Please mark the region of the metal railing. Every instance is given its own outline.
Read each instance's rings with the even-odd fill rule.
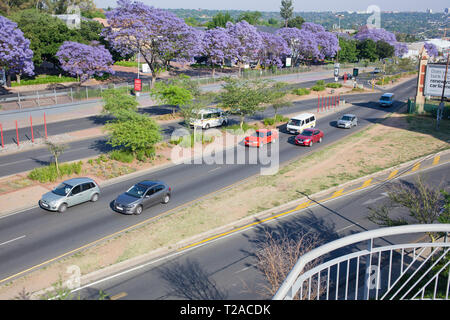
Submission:
[[[450,243],[447,236],[450,231],[450,224],[431,224],[427,225],[410,225],[378,229],[351,235],[329,243],[315,249],[301,256],[273,298],[275,300],[290,300],[294,299],[309,300],[369,300],[398,299],[402,300],[421,299],[449,299],[450,277]],[[440,242],[427,242],[394,244],[385,238],[410,234],[436,233],[443,234]],[[313,261],[328,256],[328,260],[315,267],[308,269]],[[352,249],[351,253],[335,257],[330,253],[346,249]],[[366,249],[361,250],[356,244],[366,243]],[[388,243],[388,245],[377,246],[376,242]]]

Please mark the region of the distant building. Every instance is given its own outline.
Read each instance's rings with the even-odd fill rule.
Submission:
[[[58,15],[51,15],[61,20],[66,24],[69,29],[72,29],[79,28],[81,23],[81,16],[77,14],[62,14]]]
[[[426,11],[428,14],[432,14],[432,9],[428,9],[427,7]]]
[[[449,14],[450,12],[450,8],[445,8],[444,11],[445,14]]]

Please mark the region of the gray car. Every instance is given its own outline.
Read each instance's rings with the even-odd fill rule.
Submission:
[[[344,114],[337,122],[337,126],[341,128],[351,128],[355,126],[357,126],[358,120],[355,114]]]
[[[87,201],[95,202],[99,199],[100,193],[100,189],[97,183],[93,180],[89,178],[75,178],[63,182],[60,184],[50,192],[44,194],[39,202],[40,207],[47,210],[63,212],[67,210],[67,208]]]
[[[161,181],[143,181],[136,184],[124,193],[118,196],[113,203],[114,210],[126,214],[131,214],[140,215],[143,210],[159,203],[167,204],[170,200],[171,196],[171,188],[165,183]]]

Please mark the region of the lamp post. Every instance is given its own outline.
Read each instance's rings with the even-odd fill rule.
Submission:
[[[338,26],[339,32],[341,29],[341,25],[340,22],[342,17],[343,19],[344,15],[342,14],[337,14],[336,17],[338,17],[339,25]]]
[[[440,125],[440,121],[442,118],[445,105],[444,101],[446,85],[447,85],[448,68],[449,64],[450,52],[447,52],[447,57],[446,68],[444,76],[443,87],[441,98],[441,103],[440,101],[439,107],[437,111],[437,129],[439,130]]]

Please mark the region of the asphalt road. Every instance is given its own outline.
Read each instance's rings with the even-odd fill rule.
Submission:
[[[87,203],[71,208],[64,214],[50,213],[39,208],[35,208],[0,218],[0,285],[12,275],[22,275],[29,269],[68,252],[167,211],[181,205],[259,173],[261,168],[261,164],[212,164],[182,164],[108,186],[103,188],[100,200],[95,203]],[[139,180],[163,180],[173,188],[172,201],[167,205],[159,205],[138,216],[126,216],[112,211],[110,205],[114,198]],[[374,100],[378,95],[354,96],[355,101],[366,101],[345,110],[345,113],[355,113],[360,120],[359,126],[364,127],[376,121],[395,108],[399,107],[400,103],[389,109],[380,108]],[[333,125],[340,112],[325,116],[318,121],[317,127],[325,132],[324,145],[330,144],[351,134],[353,130],[345,130],[337,128]],[[293,136],[281,133],[278,141],[280,164],[309,153],[315,148],[298,147],[290,143]],[[415,91],[410,81],[399,86],[395,91],[398,99],[404,99]],[[303,102],[298,105],[299,110],[308,106],[308,102]],[[84,156],[81,146],[78,157]],[[292,106],[287,112],[293,112]]]
[[[206,243],[162,260],[148,263],[121,272],[95,284],[75,293],[85,299],[98,299],[98,294],[101,290],[111,298],[118,297],[122,299],[145,300],[175,299],[202,300],[210,299],[251,300],[270,299],[271,295],[264,288],[270,286],[257,266],[258,261],[255,255],[266,241],[266,233],[277,235],[285,234],[295,241],[299,231],[313,231],[319,233],[325,243],[352,234],[374,229],[379,227],[368,220],[368,202],[377,207],[387,201],[384,195],[390,188],[391,183],[386,184],[348,195],[289,215]],[[450,190],[450,163],[401,178],[395,181],[413,183],[417,174],[421,174],[429,185]],[[377,245],[387,245],[386,241],[395,242],[415,239],[416,235],[404,235],[377,240]],[[361,244],[358,249],[365,249],[366,244]],[[340,254],[349,253],[340,250]],[[208,288],[208,290],[199,290],[199,288]]]
[[[26,171],[31,170],[37,167],[50,164],[53,160],[46,147],[38,147],[24,151],[10,154],[0,155],[0,177],[6,176]],[[68,143],[66,149],[59,159],[60,162],[66,162],[94,156],[111,151],[112,149],[106,142],[106,137],[95,137]],[[90,117],[53,123],[47,126],[47,131],[49,136],[80,130],[103,126],[108,121],[112,118],[108,116],[92,116]],[[289,114],[303,111],[317,107],[317,99],[313,99],[295,102],[293,106],[279,109],[279,114]],[[340,97],[351,103],[357,103],[365,106],[367,101],[377,101],[381,93],[371,93],[367,94],[342,96]],[[140,112],[152,115],[160,115],[172,112],[172,107],[162,106],[155,107],[149,107],[141,108]],[[174,123],[162,126],[162,132],[165,139],[168,139],[171,133],[174,129],[183,127],[181,123]],[[270,107],[262,113],[259,113],[252,117],[248,117],[247,120],[258,120],[275,115],[274,112]],[[9,130],[4,132],[4,139],[5,143],[16,141],[16,130]],[[31,140],[31,130],[26,128],[20,130],[19,141]],[[413,81],[409,81],[401,85],[396,90],[401,94],[407,90],[410,95],[413,91],[408,89],[413,83]],[[44,127],[41,125],[34,127],[34,134],[35,138],[44,136]],[[305,82],[298,85],[304,87],[309,87],[312,83]],[[232,117],[230,123],[238,123],[238,117]],[[404,94],[404,97],[397,96],[399,100],[410,96]],[[327,82],[335,81],[330,78],[325,81]],[[371,105],[366,105],[371,108],[376,106],[376,104]]]

